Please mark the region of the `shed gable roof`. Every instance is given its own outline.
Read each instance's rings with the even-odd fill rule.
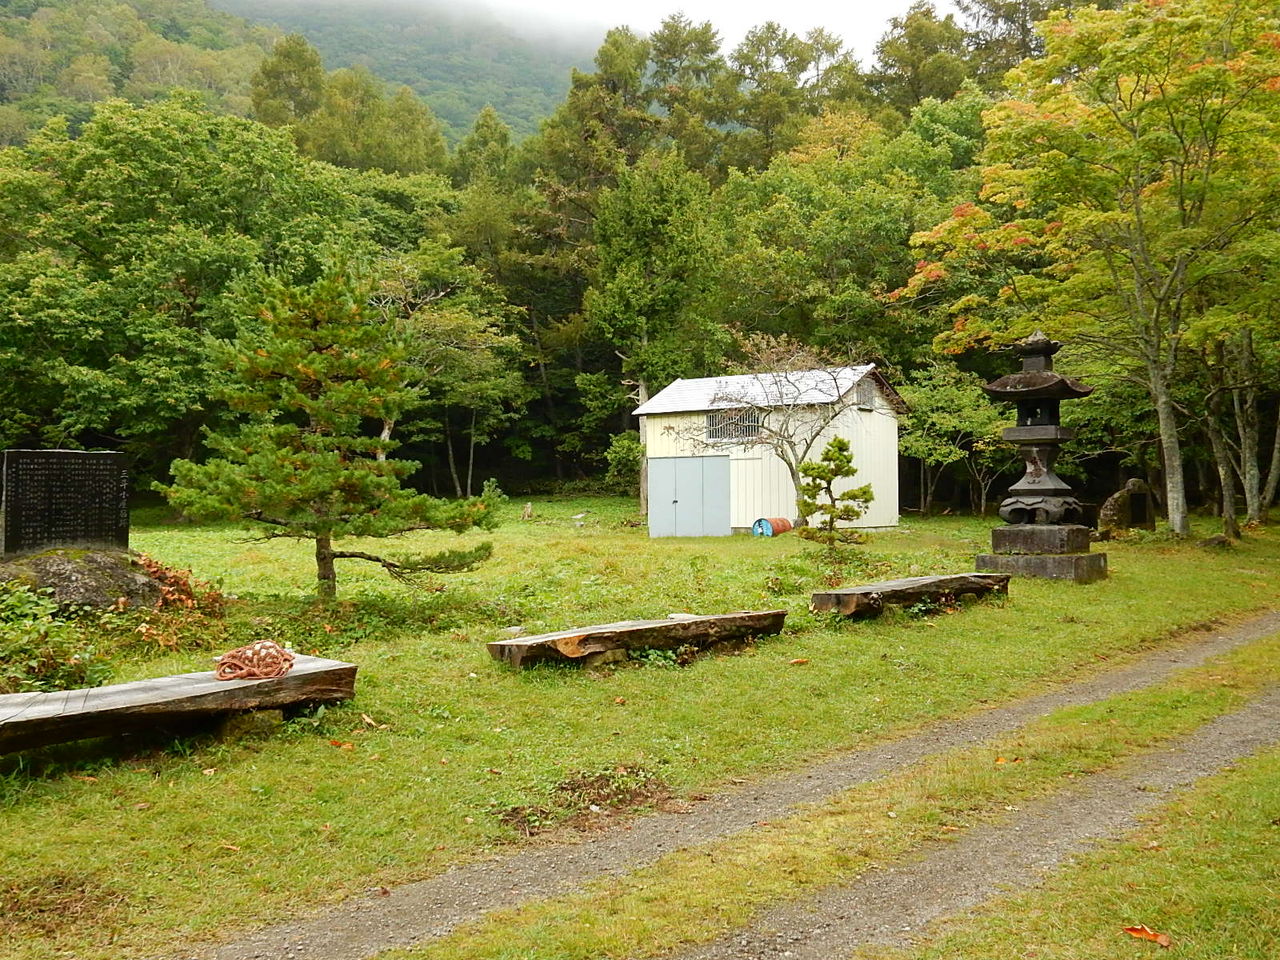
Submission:
[[[802,405],[822,405],[836,402],[862,379],[874,371],[874,364],[800,371],[774,372],[742,375],[676,380],[633,411],[636,416],[750,407],[763,408]],[[875,378],[891,397],[897,395],[876,373]]]

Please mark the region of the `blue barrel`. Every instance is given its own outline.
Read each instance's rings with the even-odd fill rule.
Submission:
[[[759,518],[752,525],[752,535],[770,537],[790,531],[793,527],[792,521],[786,518]]]

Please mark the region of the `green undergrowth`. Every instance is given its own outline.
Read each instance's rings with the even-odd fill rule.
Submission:
[[[1146,818],[1142,828],[1065,869],[1031,892],[993,900],[969,916],[943,925],[927,943],[910,950],[864,950],[856,955],[863,960],[1015,960],[1033,956],[1041,960],[1094,960],[1099,957],[1154,957],[1166,954],[1155,942],[1136,940],[1123,928],[1143,926],[1170,939],[1168,955],[1189,960],[1273,960],[1280,937],[1280,908],[1274,891],[1280,886],[1280,749],[1247,760],[1203,782]]]
[[[1209,720],[1242,706],[1250,697],[1280,681],[1280,638],[1256,643],[1154,687],[1093,704],[1061,709],[1006,736],[972,747],[958,749],[844,793],[801,814],[765,824],[747,834],[681,850],[631,874],[589,883],[580,893],[493,914],[425,947],[383,954],[387,960],[594,960],[651,957],[709,940],[750,922],[761,909],[853,878],[874,865],[899,858],[930,843],[942,842],[975,825],[1002,819],[1019,804],[1034,800],[1188,733]],[[943,952],[937,956],[986,956]]]
[[[837,569],[793,537],[650,540],[634,522],[634,501],[580,498],[534,502],[534,520],[519,521],[520,502],[507,505],[508,522],[492,534],[494,558],[474,572],[441,578],[438,589],[412,590],[365,564],[341,567],[338,604],[310,603],[313,569],[306,542],[244,542],[237,528],[172,525],[158,511],[134,525],[133,544],[167,564],[188,568],[236,598],[196,646],[142,641],[115,664],[119,681],[207,668],[212,654],[250,638],[274,638],[360,666],[355,701],[291,720],[268,740],[219,741],[198,733],[178,739],[70,745],[0,759],[0,875],[16,890],[5,903],[53,903],[51,929],[38,944],[22,931],[0,937],[0,955],[29,960],[58,951],[85,960],[157,953],[174,943],[280,917],[374,887],[428,876],[522,839],[530,827],[511,811],[533,811],[539,830],[572,820],[581,812],[570,786],[603,771],[638,771],[678,795],[783,769],[1125,661],[1189,626],[1272,606],[1280,599],[1280,538],[1264,529],[1231,551],[1207,551],[1185,543],[1110,543],[1112,578],[1093,586],[1016,580],[1008,597],[930,616],[891,615],[856,624],[807,613],[808,592],[827,584],[970,569],[990,523],[948,517],[873,536]],[[517,624],[530,633],[675,612],[719,613],[744,609],[788,609],[787,629],[734,655],[700,656],[680,663],[631,663],[596,671],[549,665],[518,672],[489,658],[484,644]],[[405,550],[467,546],[471,534],[419,533],[404,538]]]

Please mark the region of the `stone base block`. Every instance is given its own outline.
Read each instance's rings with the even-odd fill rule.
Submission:
[[[1086,526],[1075,524],[1014,524],[1001,527],[993,528],[991,533],[992,551],[997,554],[1075,554],[1088,553],[1090,549],[1090,531]]]
[[[1073,580],[1078,583],[1088,583],[1107,578],[1107,555],[1103,553],[1078,553],[1074,554],[979,554],[976,559],[977,571],[1007,573],[1015,576]]]

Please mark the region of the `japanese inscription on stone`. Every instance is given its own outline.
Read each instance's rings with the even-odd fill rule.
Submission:
[[[4,557],[58,547],[110,547],[127,549],[129,528],[128,499],[129,485],[124,453],[61,450],[8,450],[3,453],[3,491],[0,495],[0,542]]]

